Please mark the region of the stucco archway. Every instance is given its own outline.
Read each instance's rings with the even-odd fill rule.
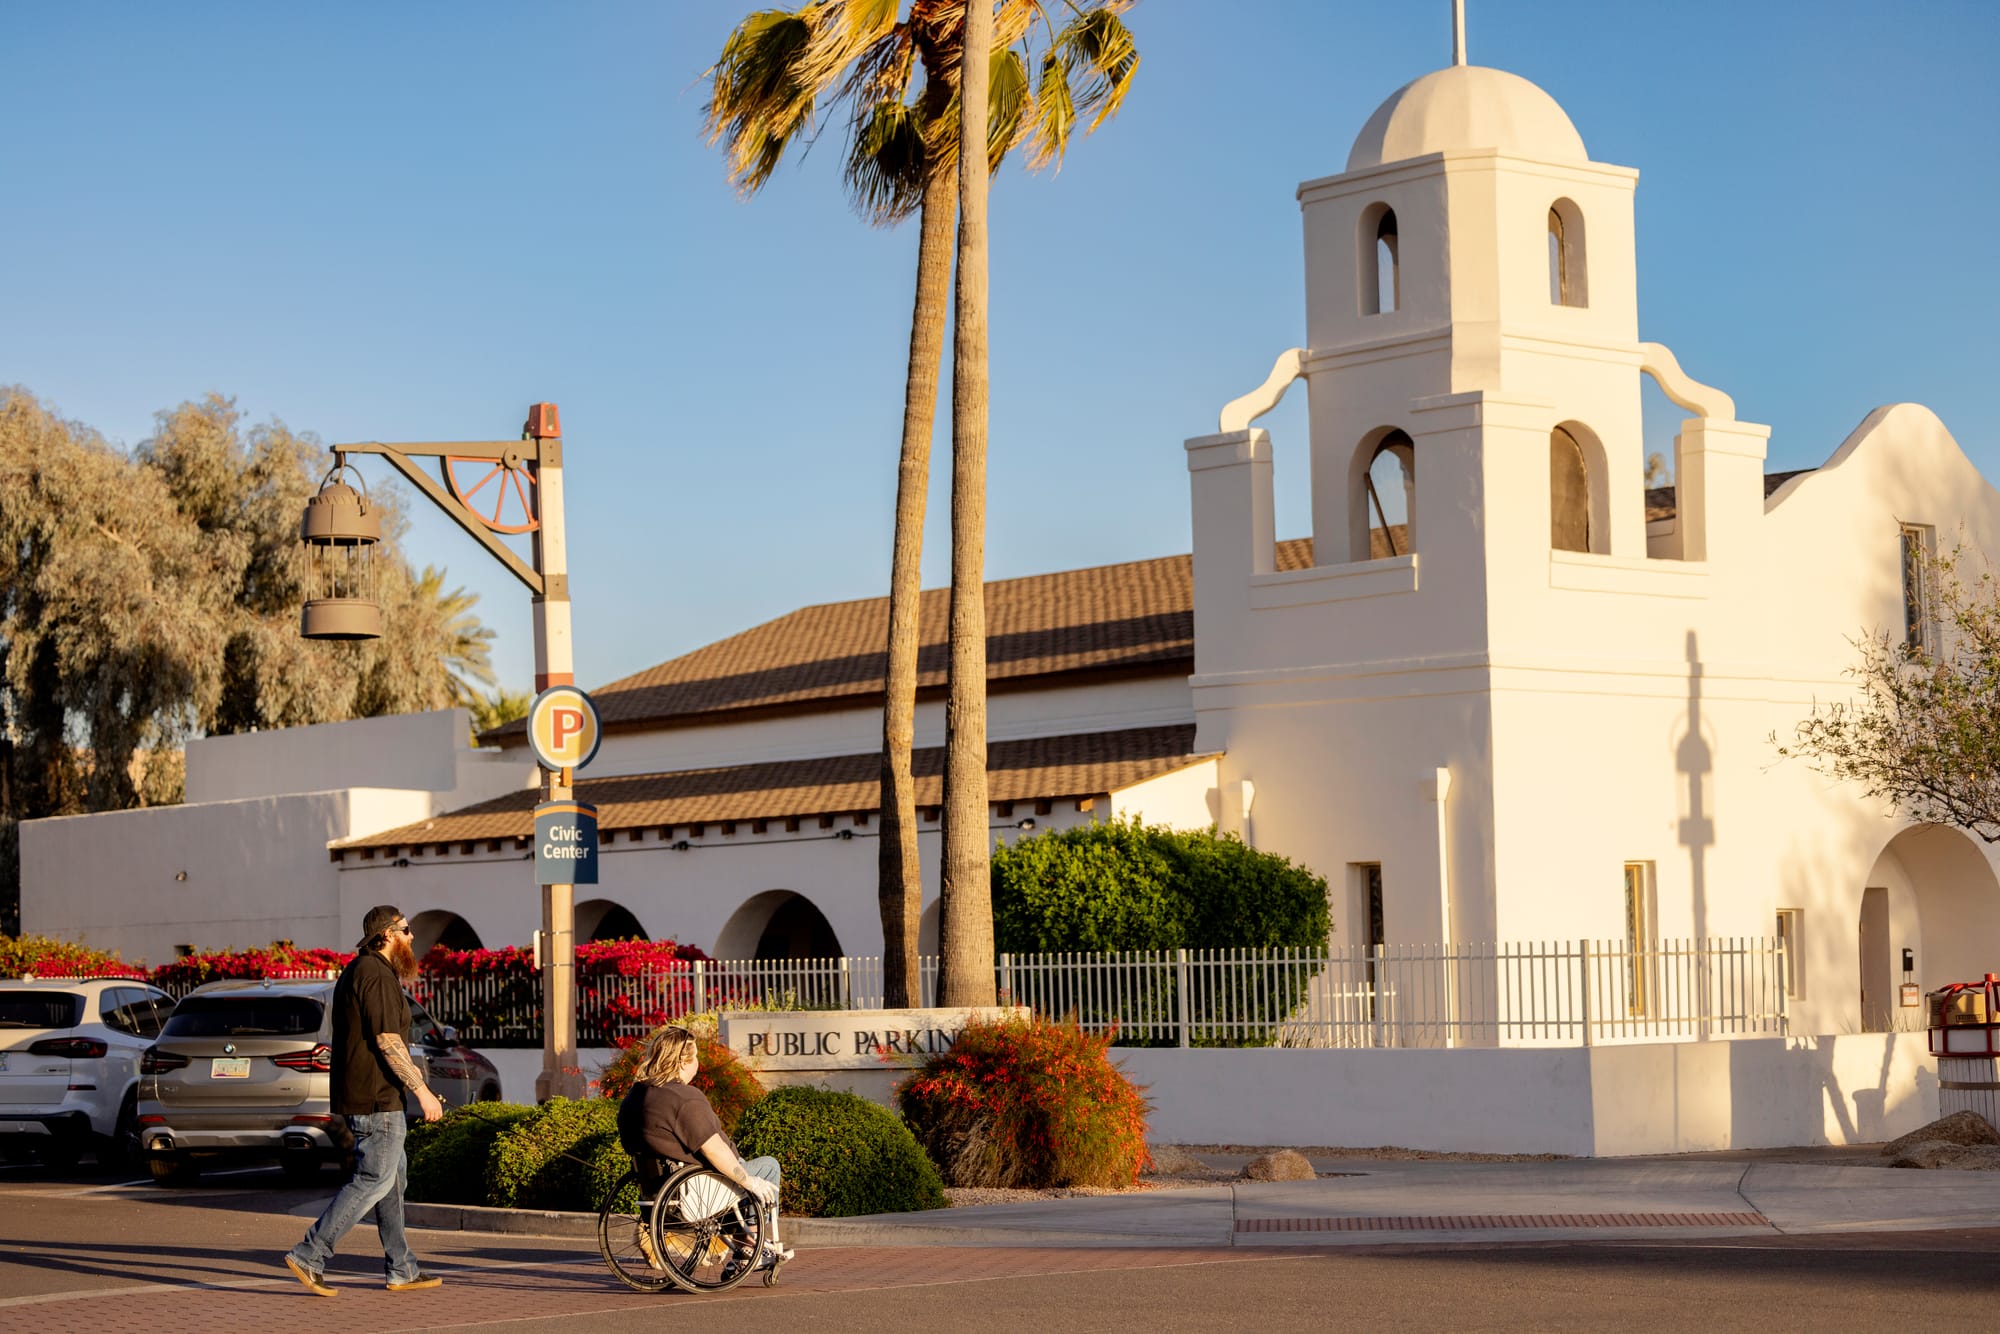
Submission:
[[[1912,950],[1914,967],[1910,977],[1923,993],[1949,982],[1977,979],[1990,969],[2000,942],[2000,881],[1981,844],[1968,834],[1942,825],[1921,825],[1902,830],[1885,845],[1858,891],[1856,919],[1845,924],[1857,947],[1850,955],[1857,992],[1856,1016],[1866,1030],[1921,1028],[1926,1023],[1921,1008],[1902,1007],[1897,989],[1904,980],[1902,951]],[[1862,990],[1870,997],[1867,1009],[1860,1008]]]
[[[484,947],[479,934],[463,917],[447,910],[435,909],[418,913],[408,918],[412,933],[412,948],[419,958],[438,944],[453,950],[475,950]]]
[[[608,899],[593,899],[577,904],[574,911],[574,938],[580,943],[629,939],[646,940],[650,937],[634,914],[622,905]]]
[[[790,890],[769,890],[753,896],[733,913],[718,935],[715,956],[721,959],[768,959],[837,958],[843,953],[837,936],[824,915],[806,896]]]

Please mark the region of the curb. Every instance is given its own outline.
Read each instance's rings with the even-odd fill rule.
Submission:
[[[785,1241],[798,1246],[839,1247],[933,1246],[1122,1246],[1228,1248],[1229,1238],[1201,1239],[1184,1236],[1106,1234],[1045,1229],[996,1229],[917,1223],[882,1223],[793,1217],[782,1220]],[[597,1214],[438,1204],[405,1203],[405,1225],[424,1229],[596,1240]]]

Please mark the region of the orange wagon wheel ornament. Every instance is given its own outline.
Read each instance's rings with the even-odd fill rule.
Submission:
[[[505,534],[517,534],[535,531],[540,526],[536,478],[523,455],[511,450],[500,459],[447,456],[442,463],[446,482],[455,498],[488,529]]]

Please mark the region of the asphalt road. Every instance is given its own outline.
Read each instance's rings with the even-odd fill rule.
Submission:
[[[167,1191],[123,1177],[0,1168],[0,1330],[172,1333],[244,1327],[335,1334],[414,1329],[605,1330],[927,1329],[990,1330],[1434,1329],[1815,1329],[1990,1326],[2000,1290],[2000,1228],[1760,1238],[1745,1242],[1626,1242],[1263,1250],[1142,1250],[1045,1248],[828,1248],[802,1252],[774,1290],[750,1285],[717,1298],[648,1297],[619,1290],[585,1242],[444,1232],[413,1232],[419,1255],[448,1282],[433,1293],[386,1294],[370,1228],[347,1237],[332,1276],[343,1292],[333,1301],[311,1297],[277,1263],[331,1189],[297,1190],[273,1169],[209,1177],[193,1189]]]

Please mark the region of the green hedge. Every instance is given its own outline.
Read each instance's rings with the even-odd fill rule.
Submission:
[[[481,1102],[458,1108],[437,1122],[420,1123],[411,1129],[406,1148],[409,1162],[409,1198],[416,1201],[476,1205],[488,1204],[487,1169],[494,1144],[504,1132],[536,1114],[537,1108],[505,1103]]]
[[[617,1141],[617,1101],[599,1098],[576,1101],[556,1097],[502,1130],[494,1140],[486,1162],[486,1203],[492,1206],[550,1210],[596,1211],[608,1189],[631,1164]]]
[[[992,894],[997,950],[1011,954],[1078,952],[1139,954],[1163,961],[1178,950],[1324,950],[1331,929],[1325,879],[1281,856],[1252,849],[1235,836],[1111,820],[1030,837],[996,848],[992,860]],[[1291,964],[1241,964],[1224,975],[1203,975],[1187,999],[1192,1041],[1198,1045],[1264,1045],[1302,999],[1305,972]],[[1120,1042],[1176,1043],[1178,1034],[1163,1036],[1181,1013],[1178,975],[1161,967],[1137,976],[1121,969],[1116,979],[1069,974],[1043,979],[1033,998],[1053,1018],[1072,1012],[1088,1022],[1102,1020],[1096,997],[1117,994],[1116,1010],[1127,1022]],[[1252,1020],[1252,1027],[1203,1030],[1211,1013]]]
[[[853,1094],[793,1085],[776,1089],[743,1114],[736,1139],[743,1157],[777,1157],[782,1169],[782,1208],[814,1217],[837,1217],[941,1208],[946,1204],[938,1172],[902,1121],[888,1110]]]
[[[992,860],[992,895],[997,949],[1011,953],[1246,948],[1308,948],[1325,946],[1330,928],[1325,879],[1282,856],[1250,848],[1233,834],[1176,830],[1121,820],[1095,823],[1028,837],[995,848]]]

